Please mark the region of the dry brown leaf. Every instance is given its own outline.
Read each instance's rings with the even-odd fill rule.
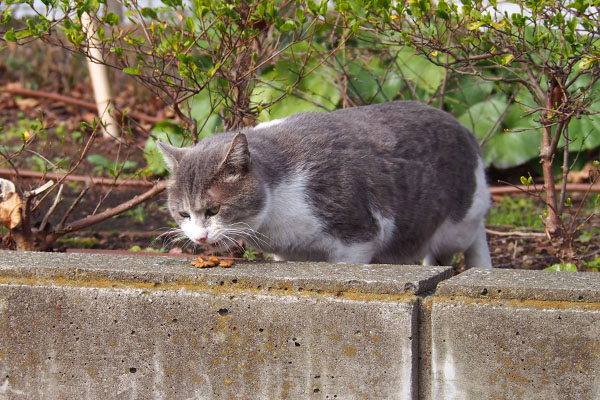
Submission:
[[[90,124],[92,124],[93,123],[95,118],[97,118],[97,114],[90,112],[84,112],[82,116],[82,119],[86,122]]]
[[[39,101],[37,99],[31,98],[23,98],[19,99],[15,99],[15,101],[20,110],[25,110],[37,107],[39,105]]]
[[[22,202],[18,194],[13,192],[8,195],[8,199],[0,203],[0,222],[8,228],[12,230],[21,222],[21,218]]]
[[[21,83],[17,82],[10,82],[12,83],[7,83],[5,86],[5,88],[10,89],[21,89],[22,87]]]
[[[591,162],[586,163],[582,169],[578,171],[573,170],[568,172],[567,179],[567,183],[584,183],[588,182],[592,179],[594,172],[594,166],[592,160]]]

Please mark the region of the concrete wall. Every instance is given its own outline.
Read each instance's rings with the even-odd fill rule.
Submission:
[[[450,279],[438,286],[431,314],[432,370],[431,399],[600,399],[600,274],[513,270],[486,270],[476,269]]]
[[[495,398],[600,399],[600,274],[586,274],[475,269],[451,278],[451,268],[441,267],[338,265],[311,263],[237,263],[233,268],[195,269],[184,260],[170,258],[0,252],[0,399],[374,399],[491,399]]]

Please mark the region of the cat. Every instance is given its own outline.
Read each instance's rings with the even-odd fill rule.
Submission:
[[[236,132],[225,132],[206,138],[191,148],[177,148],[162,142],[157,143],[172,177],[168,186],[168,205],[170,212],[185,235],[195,243],[209,245],[216,250],[231,248],[241,239],[265,252],[273,253],[276,260],[319,261],[350,263],[386,263],[403,264],[421,262],[425,265],[450,265],[456,253],[464,252],[467,267],[492,267],[485,232],[484,219],[491,203],[478,144],[472,133],[448,113],[415,101],[399,101],[325,112],[307,112],[268,122]]]

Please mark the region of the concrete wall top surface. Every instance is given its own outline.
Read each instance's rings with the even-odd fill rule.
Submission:
[[[436,290],[436,296],[462,296],[476,298],[527,300],[563,301],[589,303],[600,303],[600,274],[590,273],[497,269],[480,269],[474,268],[441,283]]]
[[[3,280],[28,279],[41,279],[68,281],[73,285],[86,285],[105,286],[115,282],[121,285],[138,286],[142,285],[156,286],[168,284],[174,285],[255,289],[335,293],[342,292],[371,293],[381,295],[415,295],[431,292],[439,282],[452,276],[452,267],[421,267],[394,265],[333,264],[304,262],[300,263],[283,262],[275,263],[238,262],[231,268],[220,268],[198,269],[190,265],[188,260],[179,258],[50,253],[0,251],[0,276]]]

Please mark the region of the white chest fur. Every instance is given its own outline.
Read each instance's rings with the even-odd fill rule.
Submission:
[[[294,247],[303,248],[317,240],[322,226],[319,220],[314,214],[311,206],[307,200],[306,184],[307,178],[303,173],[298,173],[267,191],[266,205],[259,218],[259,226],[258,231],[267,237],[274,253],[282,252],[286,253]]]

